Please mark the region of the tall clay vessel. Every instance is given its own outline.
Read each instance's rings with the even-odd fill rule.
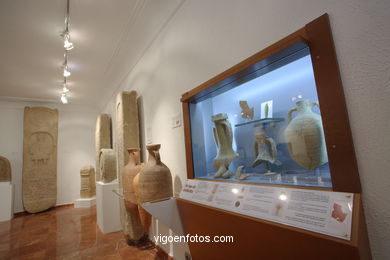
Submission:
[[[138,148],[128,148],[127,150],[129,154],[129,161],[127,165],[125,165],[122,176],[123,191],[124,201],[125,207],[129,217],[128,221],[131,226],[132,236],[128,236],[125,234],[128,244],[137,244],[141,242],[145,237],[145,232],[141,220],[139,212],[139,207],[136,194],[133,186],[133,182],[136,176],[141,170],[144,166],[144,164],[140,163],[140,159],[139,155],[140,149]]]
[[[285,141],[286,141],[291,158],[301,166],[309,170],[313,170],[328,162],[325,140],[321,117],[320,115],[313,112],[312,109],[316,104],[318,107],[318,103],[314,102],[310,102],[307,98],[306,100],[301,100],[296,103],[298,107],[291,109],[288,113],[288,119],[289,123],[284,132]],[[296,118],[292,119],[292,112],[297,112]]]
[[[140,203],[143,203],[171,197],[173,196],[172,177],[169,169],[166,165],[162,163],[160,157],[159,150],[161,146],[162,145],[158,144],[154,145],[146,145],[149,155],[148,161],[145,166],[141,171],[138,178],[138,196]]]
[[[134,194],[138,207],[138,211],[141,222],[146,236],[147,236],[151,223],[151,215],[145,210],[144,210],[140,204],[139,195],[138,197],[139,191],[139,178],[140,172],[145,165],[144,163],[140,163],[140,148],[128,148],[129,156],[129,164],[125,168],[123,183],[124,187],[125,194],[129,192]]]
[[[217,148],[217,155],[213,161],[213,166],[217,169],[217,173],[213,174],[215,178],[229,178],[232,174],[228,169],[231,162],[234,158],[238,157],[238,154],[233,150],[232,145],[233,138],[231,125],[228,119],[228,115],[224,113],[220,113],[212,116],[212,120],[216,126],[213,129],[214,138]]]

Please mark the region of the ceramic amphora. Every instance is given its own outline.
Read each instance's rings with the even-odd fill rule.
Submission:
[[[149,155],[148,160],[144,168],[140,171],[137,182],[135,182],[139,202],[142,203],[153,201],[166,198],[172,197],[173,195],[172,177],[169,168],[165,164],[161,162],[159,151],[161,144],[156,144],[154,145],[147,145],[146,147]]]
[[[129,244],[138,244],[145,239],[145,230],[144,230],[140,216],[139,210],[139,206],[136,194],[133,186],[133,182],[136,176],[141,170],[143,168],[144,164],[140,162],[139,154],[140,150],[139,148],[128,148],[127,150],[129,154],[129,161],[127,165],[125,165],[122,176],[123,191],[124,203],[129,216],[128,223],[130,227],[131,238],[127,238]]]
[[[312,108],[319,104],[315,102],[311,102],[307,99],[296,102],[297,107],[291,109],[288,113],[288,119],[289,123],[284,132],[285,140],[288,146],[289,153],[292,159],[301,166],[309,170],[313,170],[328,162],[326,147],[322,122],[320,115],[312,111]],[[292,120],[292,113],[297,111],[297,115]]]

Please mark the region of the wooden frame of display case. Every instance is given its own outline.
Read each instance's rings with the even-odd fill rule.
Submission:
[[[187,201],[182,199],[178,199],[179,210],[182,216],[183,227],[186,233],[204,235],[234,235],[238,241],[233,244],[191,243],[189,245],[194,259],[258,259],[262,258],[267,259],[371,259],[365,221],[360,197],[361,187],[346,105],[328,15],[324,14],[290,35],[239,63],[186,93],[182,94],[183,120],[184,128],[188,179],[194,179],[194,175],[189,104],[212,92],[221,90],[226,85],[247,73],[267,64],[267,59],[296,44],[303,43],[309,46],[319,102],[321,106],[321,113],[327,148],[331,178],[333,191],[355,193],[354,210],[352,222],[352,241],[347,241],[283,225],[261,220]],[[276,185],[297,188],[308,188],[296,186]],[[321,189],[316,186],[308,189]],[[262,248],[260,252],[256,245]]]
[[[263,62],[260,66],[266,66],[268,58],[299,42],[303,42],[309,46],[312,59],[313,69],[317,90],[318,98],[321,105],[321,114],[326,142],[333,191],[352,192],[357,193],[361,192],[361,187],[347,111],[342,84],[329,22],[328,15],[326,14],[311,22],[304,27],[234,66],[209,80],[188,92],[183,94],[181,100],[183,108],[183,118],[185,134],[186,157],[187,163],[187,178],[194,179],[193,158],[191,142],[191,133],[189,109],[189,105],[192,101],[219,89],[228,83],[236,79],[242,74],[247,73]]]

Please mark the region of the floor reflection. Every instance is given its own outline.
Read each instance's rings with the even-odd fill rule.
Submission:
[[[108,234],[102,234],[96,224],[96,211],[95,207],[88,209],[76,209],[71,206],[63,206],[45,212],[17,217],[10,221],[0,222],[0,259],[106,259],[145,259],[162,260],[167,259],[163,252],[160,251],[152,245],[141,248],[127,246],[122,232],[116,232]]]

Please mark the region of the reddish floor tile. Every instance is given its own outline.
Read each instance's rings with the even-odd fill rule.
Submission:
[[[12,220],[0,223],[0,259],[4,260],[13,259],[59,259],[66,260],[93,259],[116,260],[122,259],[145,260],[149,259],[158,260],[165,260],[164,252],[163,254],[151,244],[143,247],[131,247],[127,245],[122,232],[116,232],[108,234],[101,233],[96,224],[96,210],[94,207],[90,209],[76,209],[68,206],[57,208],[37,214],[20,215]]]

